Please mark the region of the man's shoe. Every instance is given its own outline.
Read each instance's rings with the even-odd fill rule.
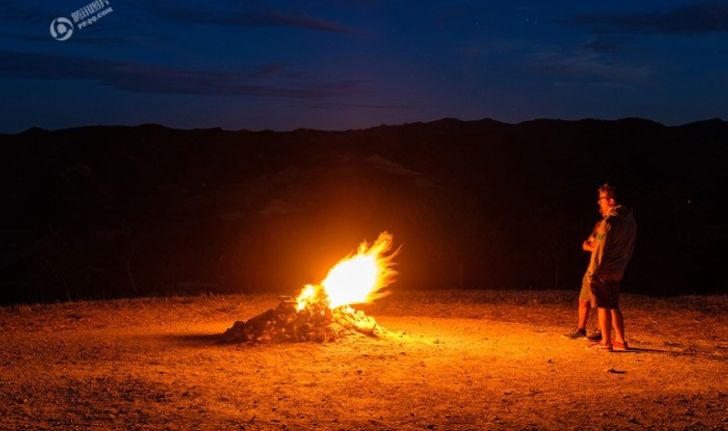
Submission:
[[[629,350],[629,347],[627,342],[625,341],[621,343],[614,341],[613,342],[613,350],[616,351],[624,352]]]
[[[574,332],[565,334],[561,334],[563,338],[572,339],[578,339],[586,337],[586,330],[582,328],[577,328]]]
[[[598,330],[597,330],[591,334],[586,336],[586,339],[593,342],[597,342],[602,340],[602,335],[600,331]]]
[[[588,346],[587,348],[594,351],[604,351],[609,352],[613,351],[613,346],[609,344],[602,344],[600,341],[599,343],[595,343]]]

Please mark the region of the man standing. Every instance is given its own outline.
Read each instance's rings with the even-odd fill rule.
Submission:
[[[592,235],[583,245],[584,250],[591,251],[590,262],[583,281],[579,310],[579,326],[574,334],[566,335],[570,338],[579,338],[586,335],[585,328],[589,307],[597,307],[598,323],[601,334],[595,334],[589,338],[595,341],[601,339],[600,343],[594,344],[592,348],[609,351],[614,350],[624,351],[628,349],[624,334],[623,318],[618,303],[619,288],[624,272],[633,252],[636,237],[637,225],[631,210],[617,203],[616,189],[606,182],[598,190],[598,206],[603,219],[598,222]],[[611,335],[612,327],[614,331],[614,340]],[[589,295],[587,302],[586,291]]]
[[[606,182],[598,190],[598,202],[601,213],[604,217],[597,232],[595,248],[591,255],[589,279],[590,283],[592,307],[597,307],[599,327],[602,333],[602,338],[601,342],[594,344],[593,348],[609,351],[613,350],[624,351],[629,348],[625,339],[623,318],[618,302],[618,297],[620,285],[624,272],[633,252],[636,237],[637,225],[631,209],[618,204],[616,189]],[[611,335],[612,327],[614,331],[614,340]]]
[[[578,301],[578,316],[577,327],[575,331],[567,334],[562,335],[564,338],[573,339],[585,338],[591,341],[600,341],[602,337],[599,328],[594,333],[587,335],[586,327],[591,307],[591,292],[590,281],[591,261],[584,275]],[[597,232],[600,228],[602,220],[595,224],[592,234],[582,243],[582,249],[587,252],[592,253],[596,247]]]

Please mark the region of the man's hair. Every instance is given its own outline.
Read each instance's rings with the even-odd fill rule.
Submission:
[[[603,194],[608,198],[613,199],[616,203],[617,199],[617,191],[615,187],[611,184],[609,183],[604,183],[598,188],[598,192]]]

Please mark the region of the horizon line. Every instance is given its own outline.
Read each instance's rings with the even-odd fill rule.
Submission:
[[[542,122],[561,122],[565,123],[594,122],[601,122],[612,123],[630,121],[639,121],[669,128],[693,125],[698,123],[715,122],[726,123],[728,121],[715,117],[678,124],[668,125],[652,119],[640,117],[624,117],[616,119],[606,119],[590,117],[586,117],[579,119],[566,119],[543,117],[517,122],[509,122],[498,120],[488,117],[472,120],[464,120],[453,117],[443,117],[435,120],[406,122],[393,124],[383,123],[367,127],[340,129],[323,129],[304,127],[299,127],[292,129],[251,129],[247,128],[235,129],[229,129],[218,126],[185,128],[168,126],[162,123],[116,124],[91,124],[50,129],[37,126],[32,126],[17,132],[11,132],[1,131],[0,135],[11,136],[16,136],[30,133],[47,132],[57,132],[93,128],[128,128],[157,127],[171,130],[186,131],[217,131],[237,133],[241,132],[260,133],[292,133],[302,131],[331,132],[346,132],[363,131],[385,127],[399,127],[415,125],[426,125],[441,122],[452,121],[462,123],[492,122],[510,126],[517,126],[529,123]]]

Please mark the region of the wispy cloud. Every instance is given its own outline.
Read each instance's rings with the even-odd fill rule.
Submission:
[[[309,106],[313,109],[337,109],[348,108],[361,109],[384,110],[403,110],[416,108],[416,106],[403,104],[378,104],[356,103],[316,103]]]
[[[303,14],[293,14],[264,8],[253,2],[238,2],[225,4],[219,2],[199,3],[180,1],[172,2],[157,0],[127,0],[113,7],[124,13],[117,13],[104,26],[107,36],[93,36],[86,34],[82,37],[74,37],[73,43],[108,46],[133,43],[136,39],[128,33],[128,28],[134,24],[129,17],[135,21],[142,21],[150,18],[155,22],[161,21],[186,28],[197,25],[211,25],[223,27],[264,27],[297,29],[310,31],[349,34],[362,33],[346,25],[319,17]],[[21,42],[54,42],[49,38],[43,37],[36,31],[40,28],[47,34],[47,28],[53,18],[68,15],[83,3],[72,4],[59,2],[31,3],[12,1],[2,1],[0,5],[0,23],[5,23],[4,30],[0,31],[0,39]],[[149,33],[148,28],[136,25],[137,31]],[[110,27],[113,22],[126,27]],[[109,36],[110,31],[115,33]]]
[[[606,83],[625,82],[637,82],[650,77],[650,69],[643,66],[636,66],[622,65],[605,62],[599,55],[592,53],[584,53],[567,55],[556,52],[541,52],[533,55],[530,68],[538,72],[552,75],[558,78],[567,78],[571,80],[600,81]]]
[[[0,31],[0,40],[18,41],[27,42],[46,42],[53,41],[49,35],[45,35],[41,36],[36,34],[32,34],[14,33],[4,31]]]
[[[251,9],[247,10],[214,8],[209,4],[200,3],[200,7],[195,7],[177,2],[172,2],[152,0],[144,1],[130,1],[135,7],[146,10],[161,19],[184,25],[204,24],[234,27],[278,27],[300,29],[323,32],[331,32],[351,34],[356,33],[355,29],[340,23],[322,18],[306,15],[293,15],[266,9]]]
[[[100,84],[128,91],[145,93],[220,96],[240,96],[273,97],[304,99],[315,99],[362,94],[369,81],[357,80],[318,81],[314,80],[290,80],[262,83],[272,77],[278,78],[286,67],[281,64],[268,64],[247,70],[236,71],[220,70],[196,70],[138,63],[84,58],[53,54],[27,53],[8,51],[0,51],[0,76],[21,79],[54,80],[70,79],[94,81]]]
[[[497,55],[508,54],[516,52],[521,52],[533,45],[523,40],[517,39],[513,39],[499,38],[490,36],[486,38],[474,39],[466,44],[454,47],[454,51],[459,54],[468,57],[482,57],[488,55]]]
[[[704,3],[676,8],[665,12],[643,13],[629,13],[609,15],[585,15],[575,16],[562,21],[567,24],[578,26],[589,26],[595,33],[614,32],[672,34],[703,34],[728,32],[728,3]]]

